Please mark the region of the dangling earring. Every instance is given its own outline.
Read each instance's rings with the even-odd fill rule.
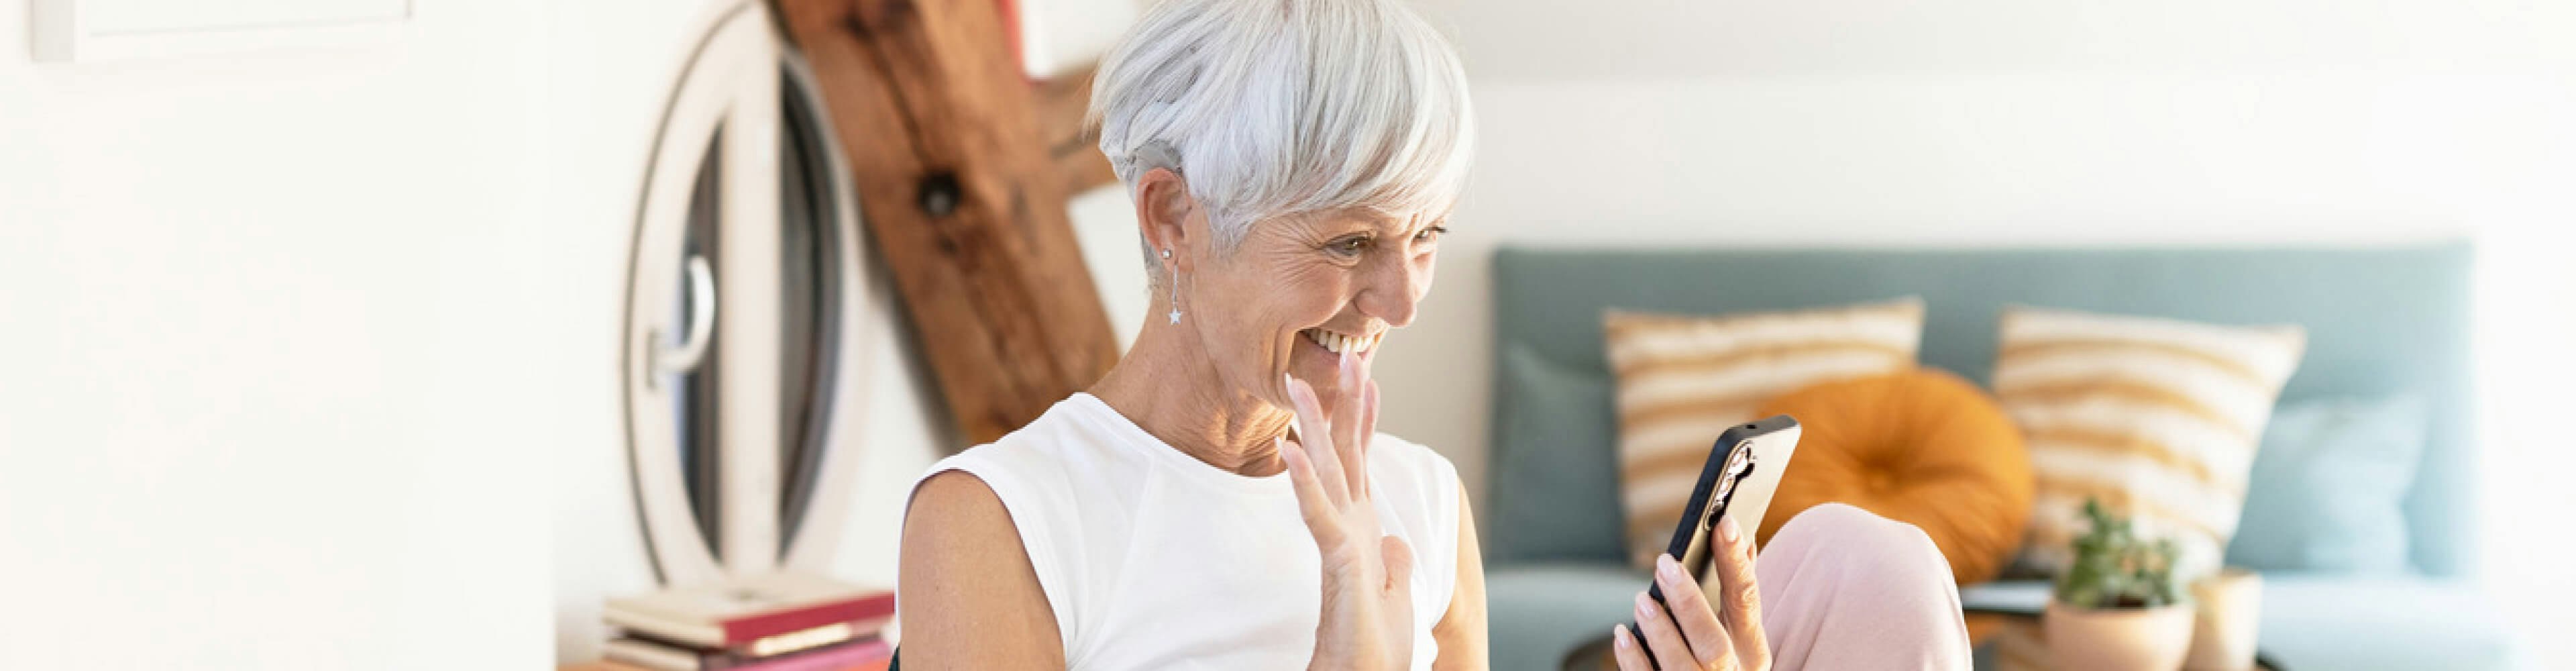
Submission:
[[[1182,315],[1178,289],[1181,275],[1176,266],[1173,270],[1173,285],[1171,297],[1171,310],[1167,313],[1168,323],[1177,325]],[[1168,260],[1172,257],[1172,252],[1167,248],[1161,251],[1161,257]]]

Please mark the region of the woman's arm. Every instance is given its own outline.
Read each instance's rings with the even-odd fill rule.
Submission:
[[[1436,671],[1484,671],[1490,667],[1485,599],[1480,547],[1469,502],[1461,482],[1459,489],[1459,536],[1456,554],[1458,558],[1452,602],[1433,630],[1439,653],[1433,666]]]
[[[909,670],[972,669],[1066,669],[1059,627],[1008,512],[988,485],[968,472],[952,470],[933,475],[916,490],[906,516],[900,550],[899,577],[902,665]]]

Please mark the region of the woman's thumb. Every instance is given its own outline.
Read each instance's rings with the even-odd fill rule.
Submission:
[[[1407,544],[1399,537],[1388,535],[1381,538],[1381,550],[1387,574],[1387,588],[1400,593],[1408,592],[1414,559]]]

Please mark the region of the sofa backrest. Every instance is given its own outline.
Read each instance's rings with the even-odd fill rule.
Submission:
[[[1495,562],[1622,559],[1614,466],[1615,419],[1601,332],[1601,310],[1616,307],[1700,314],[1800,308],[1920,295],[1928,307],[1920,361],[1985,383],[1992,372],[2000,310],[2016,304],[2240,324],[2297,323],[2309,330],[2305,358],[2283,392],[2283,402],[2335,396],[2420,395],[2431,405],[2430,442],[2406,506],[2414,566],[2432,576],[2461,576],[2473,566],[2475,456],[2469,377],[2471,248],[2464,242],[2385,248],[1872,251],[1648,250],[1548,250],[1505,247],[1494,258],[1495,371],[1486,553]]]

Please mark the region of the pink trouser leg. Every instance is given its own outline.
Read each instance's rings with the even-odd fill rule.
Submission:
[[[1844,504],[1823,504],[1794,516],[1761,550],[1755,564],[1765,627],[1777,671],[1860,669],[1877,670],[1919,669],[1964,670],[1971,668],[1969,644],[1954,579],[1942,554],[1918,528]]]

